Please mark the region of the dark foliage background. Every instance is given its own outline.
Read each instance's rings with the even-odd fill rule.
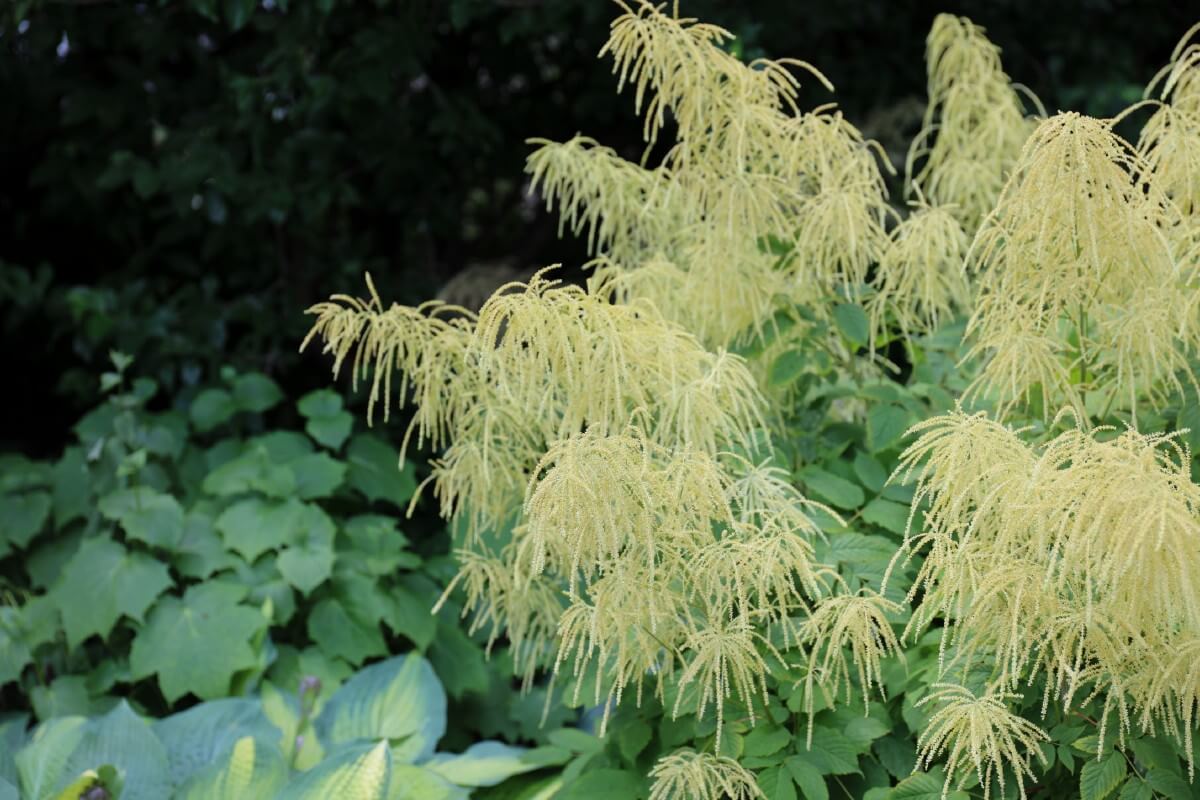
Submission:
[[[326,362],[296,355],[307,305],[334,292],[358,292],[369,269],[384,296],[410,302],[433,296],[468,265],[502,263],[517,271],[559,261],[578,265],[585,255],[577,242],[556,240],[556,221],[524,194],[522,167],[529,135],[563,139],[580,130],[636,158],[639,128],[629,96],[615,97],[608,65],[595,59],[617,7],[600,0],[153,0],[5,0],[0,9],[0,341],[9,386],[0,447],[43,456],[59,451],[74,420],[99,397],[98,377],[112,348],[133,354],[141,374],[154,376],[167,390],[159,403],[184,402],[224,364],[266,371],[293,395],[326,382]],[[859,125],[900,153],[924,95],[923,38],[939,10],[969,15],[1003,48],[1006,70],[1040,96],[1047,106],[1109,115],[1135,99],[1194,18],[1183,3],[1106,0],[967,0],[937,4],[905,0],[778,1],[688,0],[682,11],[724,25],[737,35],[744,55],[798,56],[820,67],[838,87],[836,99]],[[815,89],[804,99],[813,105],[831,99]]]

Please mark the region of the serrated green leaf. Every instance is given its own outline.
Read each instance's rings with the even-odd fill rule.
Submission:
[[[345,406],[341,395],[330,389],[318,389],[303,396],[297,403],[297,411],[306,418],[325,418],[334,416],[340,413]]]
[[[553,745],[567,749],[573,752],[588,754],[597,754],[603,749],[603,741],[594,735],[576,728],[562,728],[548,733],[546,739]]]
[[[862,518],[866,521],[893,532],[902,534],[906,530],[910,511],[909,507],[892,501],[876,497],[863,509]]]
[[[802,749],[797,757],[811,764],[822,774],[842,775],[847,774],[860,774],[857,747],[839,731],[819,724],[813,726],[813,730],[811,747],[806,750]]]
[[[349,613],[342,603],[336,599],[329,598],[319,601],[310,613],[307,622],[307,630],[310,637],[326,654],[340,658],[356,666],[369,658],[385,654],[387,650],[378,623],[359,619]]]
[[[246,593],[245,587],[223,582],[211,582],[190,587],[182,598],[165,597],[152,611],[146,624],[133,640],[130,658],[131,672],[136,679],[156,674],[160,690],[170,703],[190,692],[205,700],[227,695],[234,673],[257,666],[258,658],[250,643],[268,624],[261,610],[240,604]]]
[[[166,550],[174,549],[182,536],[184,520],[183,509],[174,497],[145,486],[141,486],[113,492],[100,498],[98,506],[101,513],[107,518],[118,522],[129,537]]]
[[[872,452],[879,452],[887,449],[900,440],[910,423],[909,412],[904,408],[895,404],[890,403],[874,406],[867,412],[867,425],[868,439]]]
[[[796,800],[797,796],[794,782],[790,771],[782,766],[772,766],[758,773],[756,781],[767,800]]]
[[[288,583],[305,595],[309,594],[318,586],[325,582],[331,574],[334,560],[334,552],[329,544],[306,544],[289,547],[279,554],[276,563],[279,570]]]
[[[1154,800],[1155,794],[1145,780],[1135,776],[1128,779],[1122,786],[1120,791],[1117,796],[1119,800]]]
[[[886,483],[888,474],[883,465],[877,460],[864,452],[859,451],[856,455],[853,464],[854,471],[856,476],[865,488],[872,492],[880,492]]]
[[[816,466],[808,466],[797,475],[804,483],[808,490],[819,499],[843,509],[852,509],[860,507],[865,499],[862,489],[853,483]]]
[[[446,731],[446,695],[429,662],[414,654],[391,658],[362,669],[336,691],[315,722],[321,741],[336,744],[360,740],[385,738],[393,743],[392,754],[401,762],[409,763],[428,759],[433,753],[437,742]]]
[[[797,349],[789,349],[781,353],[772,361],[768,375],[768,382],[774,387],[785,387],[796,381],[803,374],[808,361],[803,352]]]
[[[1081,800],[1103,800],[1113,794],[1125,779],[1127,772],[1127,768],[1124,756],[1117,752],[1111,752],[1099,760],[1089,759],[1083,766],[1080,773],[1080,790]]]
[[[794,781],[800,789],[801,794],[805,800],[828,800],[829,796],[826,780],[815,766],[799,757],[790,757],[785,762],[785,766]]]
[[[626,800],[644,795],[643,782],[639,776],[627,771],[609,768],[601,768],[588,771],[568,782],[554,796],[554,800]]]
[[[785,729],[759,724],[745,736],[743,755],[747,757],[758,757],[767,756],[782,750],[792,739],[791,733]]]
[[[1192,800],[1196,796],[1193,785],[1189,784],[1182,776],[1171,770],[1156,767],[1150,769],[1146,777],[1147,782],[1152,790],[1172,800]]]
[[[48,594],[61,613],[69,647],[74,648],[90,635],[107,636],[122,615],[140,621],[155,599],[173,584],[166,565],[142,553],[130,552],[119,543],[104,537],[95,537],[83,541]]]

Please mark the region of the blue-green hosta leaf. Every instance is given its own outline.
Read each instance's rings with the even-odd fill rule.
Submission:
[[[185,783],[174,796],[180,800],[257,800],[275,797],[287,782],[289,775],[288,765],[278,748],[252,736],[245,736],[234,743],[220,760],[211,763]]]
[[[0,776],[0,800],[21,800],[21,796],[15,784]]]
[[[446,695],[429,662],[415,654],[407,654],[366,667],[341,686],[326,705],[316,722],[317,731],[323,741],[334,745],[357,740],[388,739],[394,745],[393,755],[404,764],[429,759],[446,728]]]
[[[329,655],[318,647],[312,646],[301,650],[285,645],[279,645],[276,659],[271,665],[268,675],[274,684],[286,691],[294,693],[299,691],[305,677],[314,677],[321,682],[313,708],[314,714],[318,714],[323,706],[341,684],[353,674],[353,669],[345,662]]]
[[[280,734],[278,741],[280,749],[286,760],[296,768],[303,771],[311,768],[324,758],[325,751],[313,728],[311,719],[303,717],[298,695],[294,692],[285,693],[269,681],[263,681],[260,688],[260,696],[263,712]]]
[[[5,712],[0,714],[0,779],[7,781],[15,786],[19,781],[16,765],[14,758],[16,754],[24,744],[26,737],[26,731],[29,721],[29,715],[24,713],[15,713]]]
[[[30,739],[15,757],[20,787],[25,798],[36,800],[51,797],[55,789],[63,779],[68,761],[83,737],[87,723],[86,717],[58,717],[43,723],[35,729]]]
[[[454,784],[432,771],[419,766],[393,763],[391,783],[386,800],[467,800],[471,794],[468,790]]]
[[[145,486],[140,486],[113,492],[101,498],[98,505],[100,512],[107,518],[118,522],[129,537],[166,550],[173,550],[183,534],[184,516],[181,506],[173,496],[159,492]]]
[[[399,465],[398,451],[373,434],[362,433],[352,438],[345,453],[348,465],[347,484],[371,501],[386,500],[401,508],[405,507],[416,489],[414,466],[409,462]]]
[[[64,568],[48,595],[61,613],[69,647],[75,648],[90,635],[107,636],[119,618],[123,615],[139,621],[158,596],[173,584],[166,566],[161,562],[143,553],[130,552],[120,543],[105,537],[86,538]]]
[[[512,776],[539,769],[540,765],[526,761],[523,757],[529,751],[522,747],[516,747],[495,741],[476,742],[460,755],[436,754],[422,765],[455,784],[468,787],[493,786]]]
[[[254,668],[259,662],[251,642],[268,624],[260,610],[240,603],[247,591],[245,587],[223,582],[211,582],[190,587],[182,598],[166,597],[153,610],[133,641],[130,657],[131,672],[135,679],[157,674],[159,686],[168,701],[173,702],[189,692],[204,700],[222,697],[228,693],[232,676],[241,670]]]
[[[121,794],[121,800],[160,800],[170,795],[167,753],[162,744],[154,734],[148,722],[135,714],[125,701],[121,701],[107,715],[89,720],[83,729],[83,733],[66,764],[64,772],[73,779],[88,770],[96,770],[108,764],[117,768],[123,776],[124,785]]]
[[[294,779],[276,796],[275,800],[329,800],[334,797],[343,800],[387,800],[392,759],[387,742],[382,741],[375,745],[367,744],[350,746],[327,758],[314,768]]]
[[[225,759],[232,751],[236,743],[246,737],[251,737],[260,743],[274,747],[278,741],[279,731],[264,714],[260,702],[243,698],[223,698],[203,703],[155,722],[154,731],[165,747],[173,783],[178,786],[196,774]]]
[[[31,492],[20,494],[0,494],[0,555],[8,553],[10,544],[25,548],[46,523],[51,509],[51,498],[48,492]]]

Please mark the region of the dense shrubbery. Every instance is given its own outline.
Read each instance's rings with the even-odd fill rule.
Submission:
[[[604,54],[645,120],[643,160],[587,137],[533,140],[527,179],[593,256],[583,287],[560,282],[553,269],[501,287],[478,310],[442,303],[386,306],[370,277],[366,300],[340,294],[316,306],[308,340],[366,388],[367,432],[333,389],[286,393],[267,374],[222,364],[227,322],[197,306],[247,287],[242,345],[290,336],[241,277],[192,284],[144,318],[114,313],[163,297],[157,283],[79,287],[66,299],[85,369],[67,382],[101,398],[56,460],[4,456],[0,486],[0,798],[513,798],[742,798],[1193,797],[1198,703],[1200,501],[1189,444],[1200,443],[1196,272],[1200,264],[1200,48],[1186,37],[1150,87],[1161,99],[1121,114],[1120,125],[1147,120],[1135,145],[1115,134],[1116,121],[1045,110],[1005,72],[998,49],[967,18],[939,15],[927,40],[929,106],[902,168],[833,106],[807,110],[797,77],[827,85],[819,64],[752,58],[724,29],[634,2],[614,22]],[[199,210],[221,230],[207,257],[230,255],[264,219],[316,262],[338,259],[324,286],[375,262],[380,243],[320,239],[323,221],[391,211],[354,196],[354,181],[284,202],[238,168],[220,170],[222,130],[154,131],[152,156],[122,150],[98,166],[100,184],[167,201],[145,258],[165,256],[193,236]],[[288,61],[260,87],[232,80],[235,101],[254,105],[264,85],[300,86],[282,121],[303,118],[329,136],[305,144],[307,126],[268,138],[277,162],[344,145],[332,130],[379,97],[337,94]],[[267,14],[237,2],[191,9],[234,33],[343,32],[331,3]],[[355,58],[331,57],[328,81],[387,62],[392,30],[356,35]],[[47,271],[11,269],[2,288],[35,311],[54,280]],[[210,177],[201,190],[179,177],[198,151]],[[315,272],[303,269],[279,304],[314,290]],[[210,349],[186,320],[195,314],[222,342]],[[479,8],[451,3],[464,25]],[[137,358],[107,347],[128,340]]]

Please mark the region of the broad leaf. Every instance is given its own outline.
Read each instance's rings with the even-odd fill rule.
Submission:
[[[405,507],[416,488],[413,465],[409,463],[399,464],[398,451],[376,436],[364,433],[356,436],[351,440],[346,452],[348,467],[347,484],[361,493],[370,501],[386,500],[401,508]]]
[[[65,774],[73,776],[111,764],[121,771],[124,783],[120,800],[161,800],[170,794],[167,754],[162,744],[154,734],[148,722],[135,714],[124,700],[105,715],[88,721],[81,737],[66,764]]]
[[[21,494],[0,494],[0,556],[8,552],[7,544],[11,543],[24,549],[46,523],[51,509],[51,496],[45,492],[32,492]]]
[[[184,517],[182,508],[173,496],[156,491],[148,487],[142,486],[117,491],[101,497],[98,508],[104,516],[118,522],[129,537],[166,550],[172,550],[178,543],[183,533]]]
[[[177,786],[226,758],[240,740],[250,736],[260,743],[274,746],[278,739],[279,731],[264,715],[260,701],[241,698],[224,698],[205,702],[185,711],[174,714],[155,723],[154,730],[166,749],[172,782]]]
[[[362,670],[341,686],[325,706],[315,724],[322,741],[334,744],[363,740],[389,739],[393,744],[393,754],[401,763],[428,760],[446,729],[446,696],[438,679],[428,661],[413,653],[377,663]]]
[[[28,800],[40,800],[50,796],[64,778],[66,766],[73,752],[83,737],[87,720],[82,717],[60,717],[44,722],[36,728],[30,740],[15,756],[15,760],[21,791]]]
[[[1127,772],[1125,758],[1121,753],[1113,751],[1100,759],[1090,758],[1083,764],[1079,781],[1081,800],[1103,800],[1113,794],[1125,779]]]
[[[268,410],[284,398],[282,393],[275,381],[259,373],[248,373],[235,378],[233,384],[233,398],[239,409],[252,412],[262,412]]]
[[[122,615],[141,621],[146,611],[160,594],[173,584],[165,565],[145,554],[127,551],[120,543],[108,538],[98,537],[84,540],[48,594],[60,610],[69,648],[75,648],[90,635],[107,636]]]
[[[347,748],[337,754],[326,759],[309,771],[296,778],[276,796],[274,800],[328,800],[333,797],[342,800],[387,800],[390,779],[391,759],[387,742],[380,742],[375,745],[362,745]]]
[[[277,748],[252,736],[246,736],[234,742],[222,760],[213,762],[182,786],[175,796],[182,800],[256,800],[275,797],[288,780],[289,772],[287,763]]]
[[[523,761],[523,756],[528,752],[526,748],[516,747],[496,741],[484,741],[473,744],[461,755],[436,754],[422,766],[458,785],[472,787],[493,786],[512,776],[539,769],[540,765]]]
[[[167,597],[156,606],[145,625],[134,639],[130,656],[130,667],[135,678],[157,675],[160,688],[168,701],[173,702],[189,692],[203,699],[222,697],[228,693],[231,679],[238,671],[255,667],[259,659],[250,643],[268,622],[259,610],[239,603],[246,594],[246,588],[221,581],[191,586],[182,598]]]

